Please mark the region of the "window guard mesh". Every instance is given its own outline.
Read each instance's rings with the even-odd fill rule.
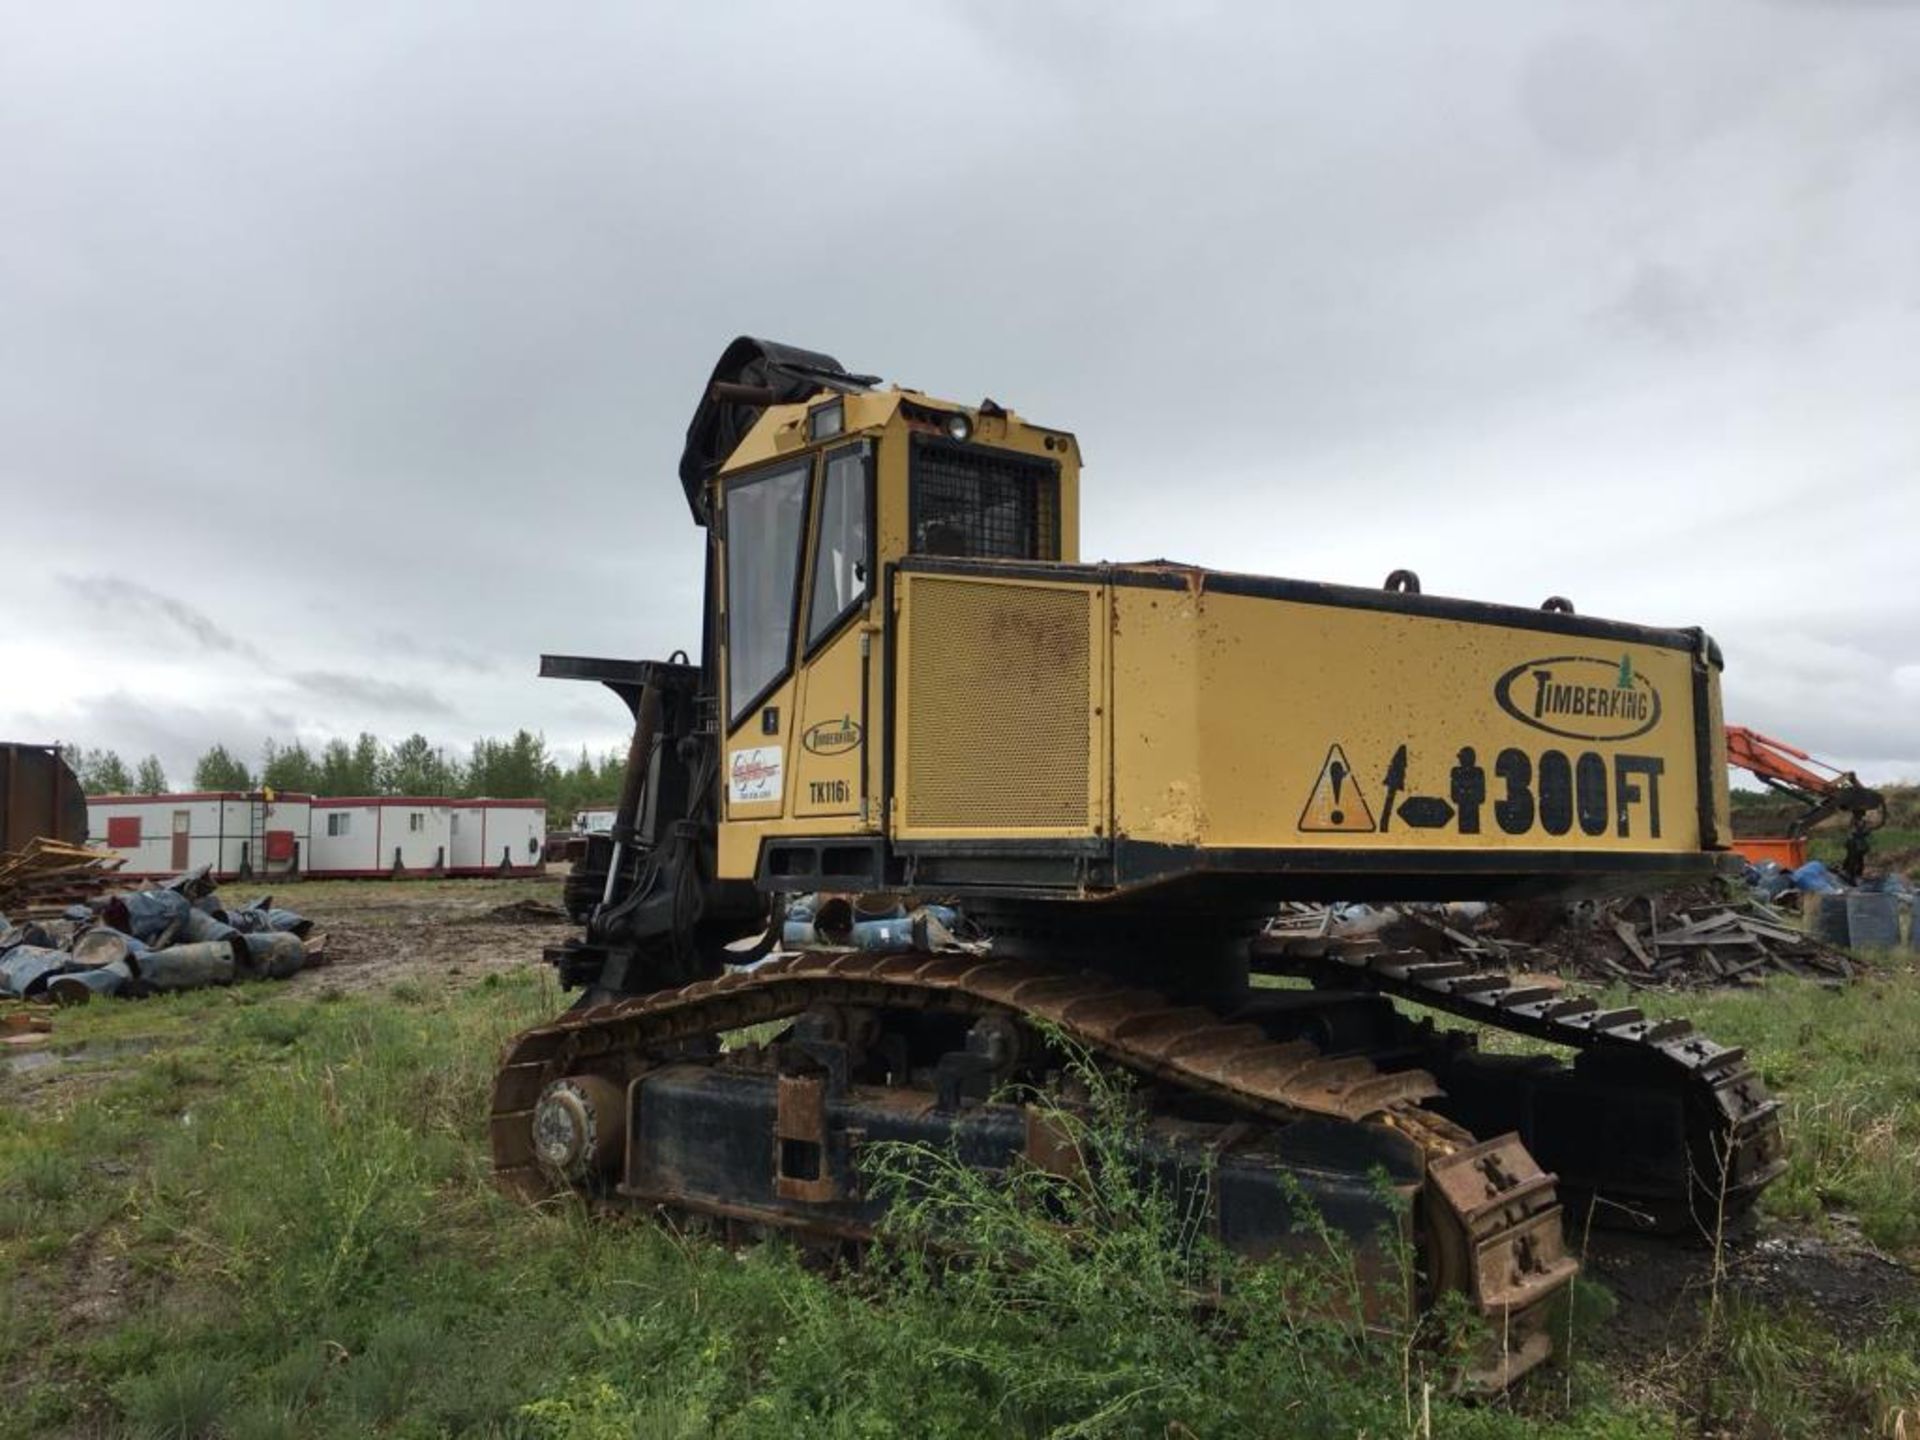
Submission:
[[[1059,555],[1059,483],[1057,467],[1047,461],[969,446],[922,440],[914,445],[910,493],[910,542],[913,553],[964,558],[1055,560]]]

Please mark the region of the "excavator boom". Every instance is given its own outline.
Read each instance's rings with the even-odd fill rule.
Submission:
[[[1839,769],[1790,744],[1742,726],[1726,726],[1727,763],[1752,774],[1769,788],[1799,801],[1803,809],[1790,825],[1789,838],[1802,840],[1814,826],[1838,813],[1852,816],[1841,874],[1851,884],[1857,884],[1863,873],[1873,831],[1886,822],[1886,804],[1883,794],[1862,784],[1853,772]]]

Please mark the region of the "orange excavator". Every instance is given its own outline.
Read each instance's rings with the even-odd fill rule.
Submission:
[[[1725,726],[1728,765],[1750,772],[1766,786],[1801,803],[1803,811],[1791,822],[1785,840],[1733,840],[1734,848],[1753,860],[1776,859],[1796,866],[1806,860],[1806,837],[1813,827],[1831,816],[1847,812],[1852,818],[1839,875],[1851,886],[1860,883],[1873,833],[1887,821],[1884,795],[1864,785],[1853,772],[1839,769],[1794,746],[1742,726]]]

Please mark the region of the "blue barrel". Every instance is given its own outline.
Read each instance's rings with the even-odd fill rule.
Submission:
[[[114,897],[108,904],[107,915],[113,927],[151,944],[174,929],[176,936],[185,925],[192,908],[184,896],[172,890],[148,890]]]
[[[305,949],[298,937],[290,933],[268,932],[242,936],[239,942],[244,952],[246,972],[262,978],[284,979],[299,971],[306,963]]]
[[[47,984],[47,990],[58,1003],[64,1005],[86,1004],[97,995],[115,995],[131,980],[131,973],[123,960],[111,964],[75,970],[53,977]]]
[[[907,951],[927,948],[925,923],[917,924],[909,917],[899,916],[890,918],[855,921],[852,927],[852,942],[855,947],[868,951]]]
[[[1852,945],[1857,948],[1892,949],[1900,944],[1898,897],[1892,894],[1854,889],[1845,896],[1845,909]]]
[[[295,911],[283,908],[273,907],[266,911],[268,925],[272,930],[290,933],[302,938],[306,937],[313,928],[313,922]]]
[[[61,951],[23,944],[10,949],[0,960],[0,994],[22,999],[38,997],[49,979],[68,965],[70,958]]]
[[[185,922],[177,938],[192,943],[233,939],[239,932],[233,926],[194,906],[188,910]]]
[[[149,947],[137,939],[106,926],[97,926],[78,937],[70,949],[75,964],[82,967],[104,966],[138,959],[149,952]]]
[[[158,990],[184,990],[232,983],[236,972],[235,941],[211,941],[192,944],[176,945],[152,952],[138,961],[138,975],[143,984]]]

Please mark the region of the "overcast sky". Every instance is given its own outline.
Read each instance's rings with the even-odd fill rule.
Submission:
[[[1920,778],[1920,7],[1893,3],[1517,3],[1125,6],[1098,0],[876,5],[0,3],[0,736],[158,752],[178,782],[215,739],[256,759],[262,739],[421,731],[452,748],[526,724],[561,750],[620,743],[623,712],[602,690],[533,678],[542,650],[641,657],[698,645],[700,547],[673,474],[686,419],[719,349],[743,331],[827,350],[855,369],[1076,430],[1085,450],[1084,551],[1371,585],[1404,565],[1432,592],[1530,604],[1560,592],[1589,614],[1710,628],[1727,652],[1727,715],[1885,779]]]

